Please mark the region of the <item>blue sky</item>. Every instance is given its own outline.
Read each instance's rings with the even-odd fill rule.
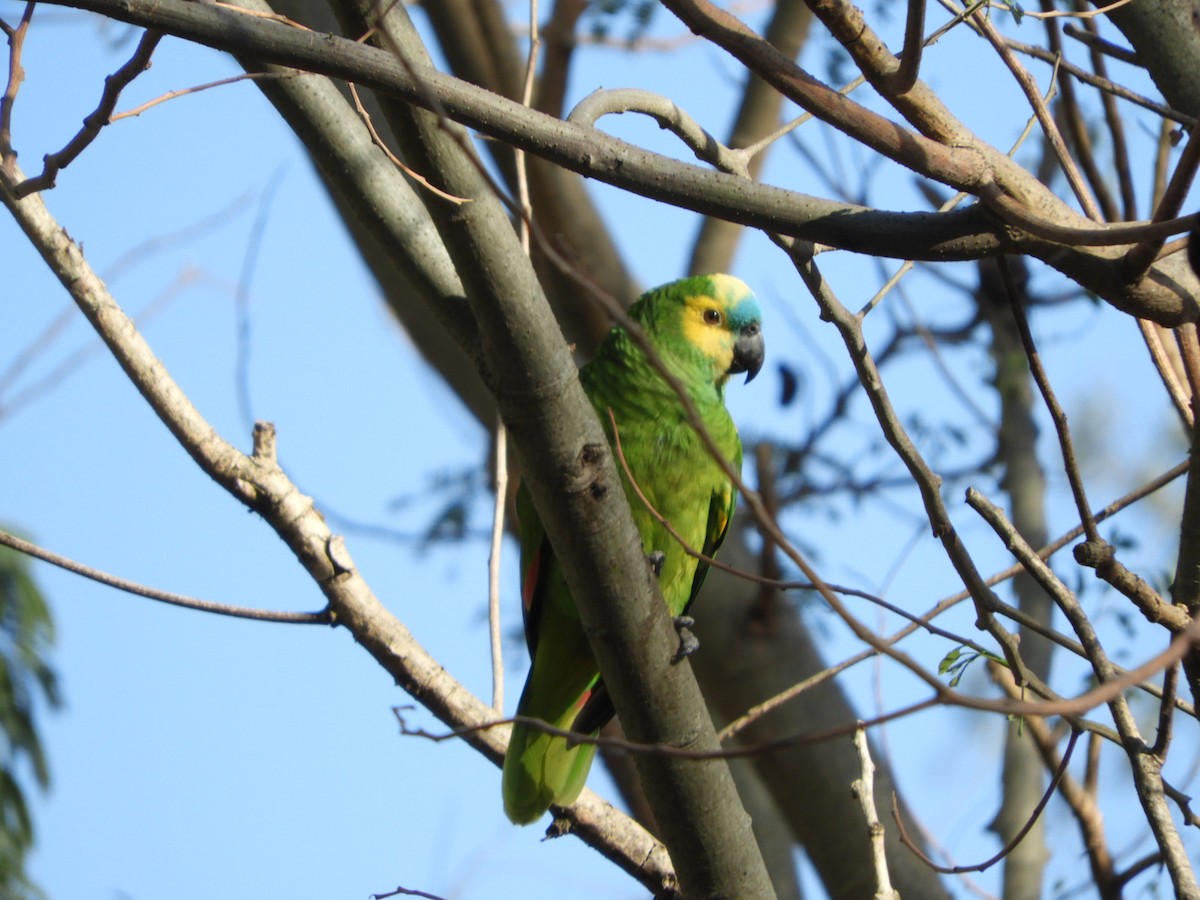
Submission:
[[[359,898],[402,885],[456,898],[642,895],[637,885],[574,839],[542,843],[539,828],[514,829],[500,811],[498,770],[465,747],[399,736],[391,708],[410,701],[343,631],[250,623],[157,606],[39,564],[36,571],[59,625],[55,656],[68,705],[42,721],[54,776],[53,791],[34,803],[39,837],[31,874],[55,898]],[[486,547],[481,540],[427,547],[418,540],[446,499],[430,486],[481,466],[487,437],[423,363],[387,312],[294,139],[253,85],[240,84],[179,99],[112,126],[68,169],[45,199],[130,314],[166,303],[144,326],[145,336],[202,412],[230,441],[250,447],[237,399],[238,323],[234,301],[260,204],[269,203],[248,296],[248,388],[253,415],[276,423],[282,466],[319,505],[348,520],[387,525],[415,539],[387,542],[346,528],[352,553],[375,591],[447,669],[481,697],[491,695],[485,619]],[[94,351],[37,399],[0,417],[0,516],[52,550],[136,581],[209,599],[273,609],[317,610],[323,598],[274,535],[195,468],[76,316],[17,386],[33,386],[78,350]],[[1103,308],[1077,304],[1036,319],[1048,366],[1076,424],[1089,424],[1101,435],[1087,459],[1097,507],[1182,458],[1182,446],[1130,320]],[[887,740],[909,797],[929,827],[962,862],[990,856],[1000,722],[940,710],[889,726]],[[761,236],[749,236],[735,268],[764,301],[770,361],[788,360],[806,373],[799,403],[780,411],[775,370],[729,397],[744,434],[796,439],[849,370],[833,330],[819,321],[785,260]],[[94,104],[103,78],[132,50],[132,31],[83,14],[39,6],[26,52],[13,136],[27,170],[69,137]],[[941,553],[909,501],[900,507],[803,511],[788,518],[829,579],[880,591],[915,612],[957,588]],[[724,134],[737,71],[718,51],[693,44],[671,54],[591,51],[577,73],[573,93],[631,84],[669,92],[717,134]],[[69,306],[68,299],[8,219],[0,217],[0,372]],[[648,285],[681,273],[697,226],[694,216],[593,185],[637,276]],[[118,108],[237,72],[231,59],[168,37]],[[953,108],[984,135],[1006,147],[1024,122],[1013,96],[979,104],[975,88],[995,73],[979,64],[974,81],[931,76]],[[906,413],[949,400],[930,360],[916,356],[888,373],[889,385]],[[865,713],[911,699],[911,678],[861,665],[844,679]],[[860,258],[832,255],[820,259],[835,287],[852,307],[866,300],[883,279]],[[505,559],[508,696],[514,702],[524,670],[512,546]],[[1122,527],[1150,535],[1131,556],[1150,573],[1170,567],[1170,531],[1145,515]],[[1003,552],[954,495],[951,512],[983,569],[1007,566]],[[1064,837],[1053,872],[1073,883],[1081,876],[1076,837],[1065,812],[1052,804],[1049,821]],[[904,172],[875,177],[871,201],[890,208],[922,208]],[[959,301],[920,274],[911,290],[928,321],[953,318]],[[768,179],[819,194],[827,192],[791,155],[773,159]],[[602,123],[613,132],[679,155],[656,125],[624,119]],[[987,373],[978,349],[947,352],[990,414],[995,402],[975,384]],[[868,411],[861,408],[835,444],[853,455],[876,438]],[[836,660],[853,647],[827,613],[808,612]],[[1074,522],[1059,475],[1050,513],[1056,533]],[[220,213],[220,223],[148,251],[139,247]],[[1118,635],[1120,603],[1092,596],[1103,629]],[[930,53],[964,61],[978,46],[948,38]],[[931,666],[951,647],[920,639],[909,648]],[[1183,783],[1195,730],[1180,726],[1179,785]],[[1082,688],[1078,667],[1062,666],[1061,688],[1072,693]],[[835,146],[810,127],[801,136],[819,155]],[[1149,647],[1135,631],[1125,642],[1132,662]],[[0,16],[15,22],[21,6],[0,0]],[[675,65],[702,74],[684,83],[670,75]],[[953,626],[969,634],[972,616],[962,609]],[[663,14],[656,27],[671,35],[683,31]],[[853,171],[863,160],[848,152],[836,162]],[[478,526],[489,516],[482,500],[472,508]],[[1120,788],[1120,762],[1104,786]],[[887,330],[869,321],[868,339]],[[996,872],[977,879],[994,890]],[[598,771],[589,784],[608,792]]]

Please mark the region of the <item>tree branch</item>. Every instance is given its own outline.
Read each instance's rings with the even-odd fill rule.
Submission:
[[[41,173],[13,186],[12,191],[19,198],[35,192],[54,187],[57,174],[77,158],[99,135],[101,131],[110,121],[122,90],[149,67],[151,57],[162,37],[160,33],[148,31],[143,35],[130,59],[115,72],[106,78],[100,101],[95,109],[84,118],[82,128],[61,150],[46,155]]]
[[[891,135],[885,143],[904,150],[906,160],[929,160],[920,169],[951,184],[973,185],[1004,218],[1021,228],[1038,228],[1025,235],[997,227],[980,207],[949,213],[889,213],[815,198],[675,161],[589,129],[571,126],[427,68],[406,69],[389,56],[352,41],[302,31],[271,21],[251,19],[228,9],[178,0],[55,0],[270,62],[345,78],[391,93],[419,106],[440,108],[457,121],[570,169],[642,195],[722,218],[859,252],[910,259],[973,259],[1013,248],[1012,237],[1019,238],[1019,248],[1047,262],[1124,311],[1169,325],[1198,317],[1200,310],[1194,298],[1200,286],[1179,253],[1157,261],[1142,279],[1128,284],[1116,276],[1119,251],[1093,248],[1110,243],[1127,243],[1152,234],[1182,230],[1190,219],[1158,227],[1090,227],[1000,152],[990,148],[981,162],[977,143],[951,151],[933,141],[904,139],[894,125],[876,117],[862,122],[856,137],[874,148],[880,127]],[[987,173],[1006,172],[1004,187],[1039,199],[1030,207],[1008,200]],[[792,61],[771,59],[787,73],[795,69]],[[836,108],[847,101],[834,91]]]
[[[73,573],[124,592],[181,607],[231,617],[271,622],[303,624],[333,624],[333,619],[328,610],[320,612],[298,612],[272,611],[213,602],[152,588],[114,576],[47,550],[4,531],[0,531],[0,544]]]
[[[468,301],[479,326],[486,377],[520,459],[523,476],[562,565],[582,623],[627,734],[638,743],[717,748],[715,734],[689,666],[671,664],[676,637],[665,606],[649,569],[601,426],[577,379],[575,366],[532,267],[522,251],[509,217],[461,128],[430,112],[385,98],[383,106],[408,161],[447,190],[473,202],[451,208],[433,201],[429,209],[463,280]],[[639,760],[643,783],[686,894],[760,897],[771,893],[769,879],[725,762],[716,760],[698,765],[669,757],[650,756]],[[371,39],[387,47],[424,89],[429,58],[403,6],[390,6],[381,19],[371,0],[342,0],[333,6],[349,32],[374,31]],[[513,108],[534,116],[518,103]]]

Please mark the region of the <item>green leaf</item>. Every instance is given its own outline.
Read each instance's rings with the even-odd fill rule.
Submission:
[[[47,659],[54,640],[54,629],[49,607],[33,579],[31,558],[0,546],[0,747],[4,748],[0,756],[0,897],[28,900],[45,896],[28,878],[25,871],[26,857],[34,841],[34,826],[28,806],[24,772],[31,771],[37,786],[44,790],[50,786],[49,765],[38,730],[38,714],[46,708],[55,709],[61,704],[57,678]]]
[[[1007,662],[1001,657],[989,651],[978,651],[960,646],[948,652],[938,664],[938,673],[942,675],[950,675],[949,686],[953,688],[957,687],[966,671],[973,662],[980,657],[984,657],[1007,668]]]

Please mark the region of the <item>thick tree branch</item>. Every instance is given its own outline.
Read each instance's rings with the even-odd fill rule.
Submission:
[[[432,112],[385,100],[383,105],[408,161],[445,189],[472,202],[453,206],[432,200],[429,208],[465,284],[467,299],[479,324],[486,378],[519,456],[523,475],[563,567],[583,625],[627,734],[640,743],[716,749],[716,738],[690,667],[671,664],[676,636],[648,566],[600,423],[580,387],[570,352],[502,205],[460,127]],[[643,784],[687,895],[770,897],[770,882],[725,762],[714,760],[697,765],[667,755],[639,758]],[[403,6],[391,6],[381,19],[371,0],[342,0],[333,7],[350,32],[367,33],[394,53],[405,71],[429,72],[428,56]]]
[[[554,235],[558,251],[568,255],[574,264],[609,293],[630,302],[640,292],[582,180],[575,174],[536,157],[526,160],[533,215],[544,233]],[[505,19],[506,8],[496,0],[449,0],[428,5],[425,10],[453,72],[463,79],[515,101],[521,100],[523,57],[517,46],[517,38]],[[597,306],[580,295],[574,282],[557,271],[535,244],[533,252],[540,279],[566,335],[589,356],[610,326]],[[511,147],[495,140],[486,146],[501,170],[511,193],[516,193]],[[565,78],[565,71],[557,70],[548,58],[538,83],[536,108],[545,110],[544,102],[555,102],[542,94],[546,79]],[[569,3],[555,3],[554,15],[559,27],[572,20]],[[560,48],[575,36],[551,27],[545,37]],[[560,7],[568,11],[560,18]]]
[[[477,327],[465,301],[462,284],[434,226],[409,179],[377,148],[363,121],[334,82],[320,75],[299,79],[269,79],[256,82],[305,147],[385,293],[387,302],[421,351],[481,423],[494,419],[494,404],[478,374],[476,353],[466,348],[478,347]],[[261,14],[272,11],[264,0],[243,0],[242,5]],[[256,62],[242,60],[247,69],[257,70]],[[290,71],[268,66],[265,71]]]
[[[1119,278],[1119,247],[1100,249],[1099,244],[1128,243],[1156,232],[1091,228],[998,151],[984,152],[976,142],[951,150],[924,138],[903,137],[895,125],[882,120],[907,159],[942,159],[944,167],[929,172],[951,184],[972,184],[1018,231],[999,226],[979,207],[948,213],[890,213],[819,199],[674,161],[589,129],[569,125],[422,66],[407,69],[390,56],[352,41],[300,31],[275,22],[250,18],[227,9],[179,0],[60,0],[64,3],[259,59],[344,78],[389,92],[419,106],[440,108],[457,121],[585,175],[684,208],[858,252],[912,259],[965,259],[991,255],[1015,247],[1037,256],[1124,311],[1169,325],[1196,318],[1200,311],[1194,298],[1200,287],[1179,253],[1157,261],[1144,278],[1128,285]],[[1023,203],[1010,199],[987,174],[1005,171],[1004,188],[1024,197]],[[880,126],[872,118],[857,137],[871,146]],[[1171,223],[1166,230],[1183,228],[1183,223]]]

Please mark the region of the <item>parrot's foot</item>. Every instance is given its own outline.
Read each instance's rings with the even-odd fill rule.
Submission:
[[[572,821],[565,816],[561,816],[556,812],[552,810],[554,815],[554,819],[548,827],[543,837],[544,841],[552,840],[570,834],[573,829]]]
[[[657,550],[646,556],[647,562],[656,578],[660,577],[665,561],[665,553]]]
[[[682,615],[673,618],[673,624],[679,637],[679,646],[671,661],[674,665],[700,648],[699,641],[689,629],[695,624],[695,620],[690,616]]]

